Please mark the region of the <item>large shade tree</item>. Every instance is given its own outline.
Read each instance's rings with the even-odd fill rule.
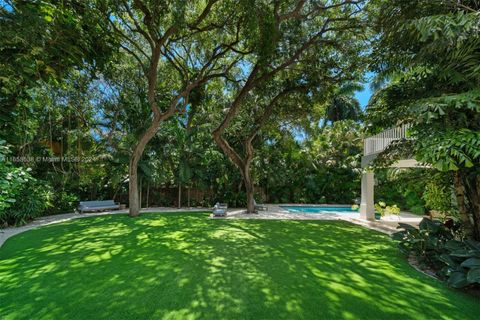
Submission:
[[[99,7],[110,26],[109,30],[117,36],[122,50],[130,54],[136,61],[144,76],[147,100],[150,108],[149,124],[139,136],[137,142],[132,148],[129,167],[129,203],[130,215],[135,216],[139,214],[140,206],[138,188],[138,165],[147,144],[156,134],[162,123],[189,105],[189,97],[193,90],[204,85],[214,78],[226,77],[238,60],[230,55],[241,41],[239,37],[244,15],[236,10],[233,1],[222,1],[214,0],[194,2],[179,1],[175,2],[163,1],[136,1],[115,1]]]
[[[280,101],[290,94],[300,91],[310,95],[314,93],[314,88],[325,84],[320,81],[337,77],[352,66],[347,58],[334,63],[332,57],[336,55],[346,58],[357,46],[353,30],[358,27],[359,17],[362,10],[361,1],[335,1],[326,3],[315,1],[298,1],[286,2],[282,1],[264,2],[260,1],[249,7],[248,10],[261,13],[250,31],[252,40],[244,44],[243,52],[248,52],[243,69],[236,79],[237,87],[228,104],[228,110],[219,126],[212,133],[217,144],[241,172],[247,195],[247,212],[254,212],[253,183],[250,173],[250,166],[253,156],[252,142],[260,129],[266,123]],[[232,146],[225,134],[243,109],[251,105],[258,109],[248,133],[244,135],[241,151]],[[254,97],[259,95],[257,91],[262,91],[265,96],[256,103]],[[318,73],[316,78],[311,76],[313,72]],[[308,68],[315,71],[308,73]]]
[[[106,29],[106,22],[95,14],[88,1],[26,1],[6,0],[0,2],[0,81],[0,136],[15,146],[20,145],[18,134],[22,129],[16,126],[24,120],[19,115],[33,111],[29,105],[33,98],[28,90],[40,87],[46,83],[55,84],[68,77],[69,72],[76,69],[86,73],[93,73],[100,70],[110,58],[114,45],[112,36]]]

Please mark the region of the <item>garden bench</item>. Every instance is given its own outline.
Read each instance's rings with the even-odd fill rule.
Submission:
[[[78,207],[78,212],[83,213],[87,211],[99,211],[106,210],[119,209],[120,205],[119,204],[115,204],[114,200],[103,200],[99,201],[81,201]]]

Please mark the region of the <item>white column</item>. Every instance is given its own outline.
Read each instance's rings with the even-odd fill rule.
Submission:
[[[370,220],[375,220],[374,197],[374,173],[365,171],[362,175],[361,184],[361,193],[360,216],[361,219]]]

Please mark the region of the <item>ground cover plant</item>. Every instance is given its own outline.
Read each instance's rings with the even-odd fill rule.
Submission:
[[[440,282],[419,273],[411,267],[399,253],[393,241],[386,235],[341,221],[210,220],[202,213],[167,213],[163,214],[146,214],[134,219],[121,215],[79,219],[26,232],[9,239],[0,250],[0,319],[147,319],[429,319],[475,319],[480,311],[480,304],[477,299],[449,289]]]

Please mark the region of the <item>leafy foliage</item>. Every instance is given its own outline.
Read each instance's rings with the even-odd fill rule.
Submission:
[[[359,196],[358,186],[360,182],[360,160],[362,145],[360,126],[353,121],[339,121],[330,126],[322,128],[318,127],[309,129],[309,138],[302,141],[297,141],[295,136],[298,132],[291,132],[285,129],[280,131],[272,130],[265,138],[268,143],[260,148],[261,157],[258,161],[263,164],[261,168],[257,169],[260,183],[267,191],[267,198],[268,202],[293,203],[353,203]]]
[[[71,69],[84,67],[87,72],[100,67],[106,63],[112,51],[112,37],[105,29],[97,15],[92,13],[90,4],[86,1],[9,1],[0,7],[0,31],[3,35],[0,39],[0,119],[1,137],[12,144],[9,125],[15,120],[17,113],[16,107],[28,98],[28,90],[35,87],[44,82],[55,82],[62,79]]]
[[[471,285],[480,285],[480,242],[469,240],[463,242],[454,240],[452,240],[446,243],[445,247],[448,252],[441,255],[440,260],[446,265],[440,272],[440,274],[446,277],[449,285],[455,288],[462,288]]]
[[[437,220],[431,220],[427,218],[423,218],[417,229],[409,224],[399,223],[399,228],[403,229],[391,235],[393,240],[399,241],[398,245],[400,250],[406,255],[413,254],[423,263],[429,266],[433,266],[437,269],[443,267],[441,263],[440,256],[448,251],[445,247],[447,243],[454,238],[454,233],[441,222]]]
[[[400,211],[400,208],[396,205],[388,205],[384,202],[380,201],[374,205],[375,211],[375,212],[380,214],[382,217],[386,215],[399,215]]]
[[[39,216],[48,208],[52,206],[53,191],[50,186],[44,184],[31,175],[31,169],[13,166],[6,157],[9,155],[9,147],[5,145],[5,141],[0,140],[0,225],[14,225],[23,224],[34,218]]]
[[[437,220],[432,220],[425,218],[420,222],[419,229],[407,224],[400,224],[399,228],[403,230],[393,234],[392,239],[399,241],[398,245],[401,251],[407,255],[413,254],[422,262],[424,267],[433,268],[441,278],[445,279],[448,285],[455,288],[462,288],[474,285],[478,286],[480,283],[480,242],[466,239],[462,241],[456,239],[455,228],[449,228],[443,223]]]
[[[422,198],[425,202],[425,206],[430,209],[435,210],[441,213],[444,217],[450,215],[454,213],[454,208],[452,204],[452,190],[451,186],[440,185],[434,182],[429,182],[426,186]]]
[[[391,159],[403,154],[398,150],[410,149],[410,154],[420,162],[428,164],[441,171],[448,172],[459,177],[456,181],[456,190],[466,190],[456,192],[466,205],[460,206],[459,214],[469,234],[480,240],[480,190],[479,186],[480,176],[480,102],[479,98],[480,76],[478,69],[480,42],[480,8],[477,1],[442,2],[420,1],[395,2],[379,0],[370,2],[371,15],[374,25],[374,29],[379,35],[372,52],[372,68],[387,81],[374,96],[367,110],[367,118],[377,130],[401,124],[409,124],[410,139],[403,140],[385,152]],[[446,205],[436,202],[441,208]]]

